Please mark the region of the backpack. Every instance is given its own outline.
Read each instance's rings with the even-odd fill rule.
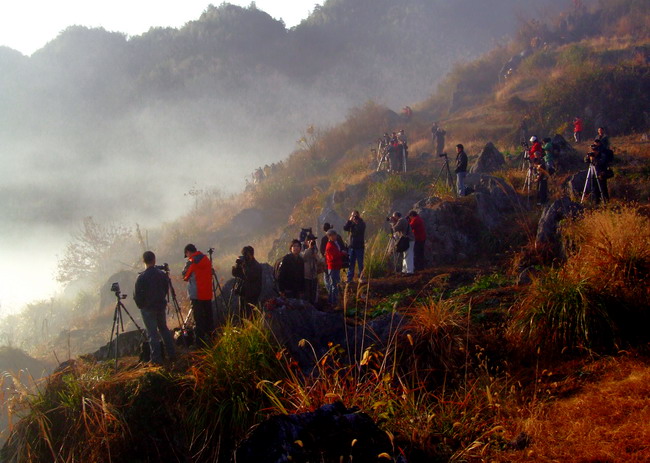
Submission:
[[[604,157],[605,161],[607,164],[611,164],[613,162],[614,158],[614,154],[612,150],[610,149],[604,149],[603,152]]]

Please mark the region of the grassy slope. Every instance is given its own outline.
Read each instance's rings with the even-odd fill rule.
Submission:
[[[415,386],[387,390],[360,377],[352,390],[342,391],[327,381],[348,370],[329,371],[313,389],[307,405],[295,401],[302,391],[288,372],[272,368],[254,380],[275,380],[280,373],[286,387],[271,404],[256,396],[258,406],[272,410],[302,410],[339,396],[349,397],[348,405],[358,404],[396,435],[398,445],[413,452],[413,461],[418,461],[418,453],[442,459],[452,456],[458,461],[598,461],[643,461],[646,430],[638,425],[646,421],[648,359],[642,344],[636,354],[601,358],[576,354],[546,357],[503,340],[510,309],[526,290],[512,286],[511,259],[492,256],[487,260],[445,268],[435,268],[409,279],[390,276],[372,280],[367,303],[374,308],[392,305],[416,315],[420,326],[429,326],[430,332],[413,327],[414,345],[399,348],[435,368],[446,348],[437,342],[443,336],[461,347],[470,334],[476,348],[451,352],[452,367],[462,378],[451,378],[448,392],[441,391],[437,382],[429,384],[432,395],[418,393]],[[507,84],[496,86],[489,83],[466,99],[478,102],[447,112],[449,94],[461,81],[475,79],[474,75],[494,75],[502,61],[512,50],[497,50],[484,59],[459,68],[430,100],[415,106],[415,116],[409,123],[396,121],[385,109],[371,104],[353,111],[344,125],[305,135],[305,144],[283,163],[285,167],[258,187],[236,198],[203,203],[205,214],[198,224],[180,220],[162,231],[161,242],[170,254],[187,235],[208,242],[225,219],[246,206],[274,211],[268,229],[254,241],[260,255],[274,250],[269,234],[278,235],[288,223],[294,234],[300,226],[311,224],[326,198],[350,185],[367,184],[368,193],[355,199],[349,198],[333,205],[342,216],[362,203],[372,231],[378,230],[392,200],[414,191],[423,196],[431,192],[425,180],[438,170],[437,160],[414,162],[411,173],[379,184],[368,180],[369,142],[384,131],[404,127],[410,136],[411,154],[429,150],[428,131],[431,119],[439,119],[449,132],[447,147],[462,141],[472,156],[488,141],[494,141],[501,150],[513,152],[518,122],[529,113],[535,132],[553,134],[568,122],[546,105],[544,89],[561,82],[577,68],[565,60],[575,50],[570,43],[540,51]],[[650,145],[634,134],[613,137],[619,162],[615,167],[619,175],[611,183],[612,196],[639,201],[647,212]],[[631,35],[607,39],[586,37],[578,45],[589,52],[572,64],[599,63],[614,56],[642,67],[628,51],[649,44],[647,37]],[[95,391],[103,391],[115,410],[134,399],[113,393],[123,388],[135,391],[133,384],[148,377],[150,369],[135,369],[112,378],[107,371],[86,382],[88,396],[102,403]],[[215,366],[204,361],[199,368],[192,362],[178,364],[174,374],[163,381],[181,388],[180,395],[205,405],[205,397],[195,395],[199,385],[224,391],[225,385],[213,383],[202,371]],[[94,432],[80,424],[74,429],[79,438],[98,443],[94,451],[101,455],[101,440],[116,443],[116,453],[125,442],[117,413],[112,427],[104,423]],[[524,450],[511,450],[508,443],[523,431],[533,440]],[[531,217],[512,249],[530,239],[536,217]],[[254,410],[244,419],[256,421],[267,415]],[[70,399],[67,403],[73,417],[77,401]],[[512,170],[503,175],[517,182],[517,172]],[[544,71],[532,73],[526,68],[536,64]],[[200,423],[205,417],[185,417],[192,423]],[[558,195],[559,185],[554,183],[551,194]],[[169,399],[171,411],[178,390]],[[62,387],[60,381],[52,380],[55,390]],[[359,302],[351,295],[350,309]],[[407,288],[416,288],[415,294],[405,292]]]

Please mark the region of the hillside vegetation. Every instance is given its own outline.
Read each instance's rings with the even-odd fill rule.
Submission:
[[[428,99],[414,105],[410,120],[371,100],[349,112],[344,122],[330,128],[306,127],[299,146],[267,178],[228,199],[208,191],[196,193],[196,210],[155,230],[127,230],[98,254],[98,264],[149,247],[178,274],[182,264],[179,251],[189,241],[204,249],[218,242],[216,269],[223,278],[242,245],[253,244],[259,259],[273,264],[303,227],[320,225],[323,217],[346,217],[352,209],[360,210],[367,223],[367,283],[345,285],[344,302],[335,310],[347,335],[349,327],[366,329],[372,320],[400,320],[397,332],[383,345],[364,346],[358,357],[347,352],[364,339],[347,339],[347,345],[316,345],[301,339],[298,347],[313,354],[312,370],[300,365],[289,345],[280,345],[269,327],[282,302],[274,299],[242,323],[230,320],[220,327],[213,346],[186,354],[164,368],[138,364],[137,359],[121,359],[117,373],[113,363],[84,356],[60,369],[34,392],[15,397],[11,407],[19,418],[2,451],[3,461],[229,461],[254,427],[272,415],[307,412],[338,400],[369,415],[388,436],[393,450],[366,461],[453,462],[515,461],[644,462],[648,454],[647,404],[650,337],[645,329],[650,321],[650,198],[649,177],[650,13],[647,1],[619,0],[595,4],[524,25],[516,39],[452,70]],[[441,168],[440,159],[431,155],[430,125],[435,119],[448,131],[447,148],[463,142],[473,164],[482,148],[491,140],[504,155],[505,164],[485,180],[498,192],[491,197],[485,189],[460,198],[443,182],[431,182]],[[522,120],[527,125],[525,135],[572,137],[571,121],[577,114],[585,119],[586,141],[569,147],[549,183],[550,203],[539,207],[523,188],[526,171],[521,169]],[[410,276],[394,274],[388,266],[385,216],[393,211],[416,207],[424,217],[435,221],[435,236],[429,236],[428,268]],[[597,126],[609,126],[615,159],[609,203],[598,205],[569,190],[570,181],[587,169],[582,160]],[[371,148],[382,133],[402,128],[409,135],[409,172],[390,175],[375,172],[376,160]],[[564,197],[578,211],[559,220],[553,244],[538,239],[539,218]],[[107,299],[93,315],[73,317],[75,326],[89,335],[74,347],[82,352],[100,320],[108,328],[113,305]],[[329,1],[302,26],[332,33],[325,26],[329,18],[350,11],[346,2]],[[485,199],[503,198],[510,211],[490,227],[484,225]],[[308,461],[311,440],[289,442],[285,461]],[[322,461],[365,461],[356,452],[354,439],[339,456],[320,448]],[[525,50],[524,57],[504,76],[504,65]],[[37,318],[25,312],[23,323],[30,327]],[[109,276],[100,272],[93,277],[106,281]],[[188,303],[181,295],[183,312]]]

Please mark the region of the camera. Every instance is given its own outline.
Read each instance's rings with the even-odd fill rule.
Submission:
[[[523,141],[519,144],[521,144],[521,146],[527,149],[529,148],[529,143],[527,141]]]
[[[120,287],[118,282],[113,282],[115,283],[112,283],[110,290],[115,293],[116,297],[119,299],[126,299],[127,295],[125,294],[121,294],[121,292]]]
[[[447,153],[439,153],[438,156],[442,158],[443,157],[447,157]]]
[[[242,265],[244,262],[244,257],[242,256],[238,256],[235,262],[237,266],[238,265]]]
[[[163,263],[165,264],[159,265],[154,266],[158,269],[162,270],[167,273],[171,272],[170,271],[169,264],[167,263]]]

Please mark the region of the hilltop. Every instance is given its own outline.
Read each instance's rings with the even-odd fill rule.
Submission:
[[[345,285],[345,301],[336,311],[324,306],[313,308],[273,298],[252,321],[222,325],[214,347],[184,355],[181,361],[165,368],[138,365],[137,359],[123,359],[116,374],[111,363],[85,356],[64,367],[25,405],[23,419],[2,452],[13,461],[45,461],[55,453],[62,459],[105,461],[126,456],[144,461],[225,461],[271,415],[310,412],[338,400],[367,414],[379,427],[391,451],[375,455],[355,453],[367,443],[356,435],[332,449],[307,433],[283,443],[293,461],[325,460],[386,461],[643,461],[647,452],[648,335],[642,330],[649,320],[650,214],[648,119],[650,75],[647,2],[627,0],[572,11],[547,21],[526,23],[515,40],[451,71],[428,99],[414,105],[411,119],[373,101],[351,110],[343,123],[330,128],[305,128],[299,148],[243,193],[230,197],[198,192],[194,211],[157,229],[106,233],[116,238],[96,256],[94,277],[104,281],[132,281],[133,273],[102,274],[107,256],[130,259],[145,245],[180,273],[180,250],[189,240],[204,248],[218,243],[216,260],[224,288],[228,288],[229,267],[243,244],[254,244],[259,259],[272,264],[304,226],[319,230],[324,220],[339,223],[355,208],[367,219],[367,283]],[[427,223],[427,269],[412,276],[395,275],[388,267],[385,218],[391,211],[416,209]],[[445,182],[431,183],[441,168],[441,159],[431,155],[430,126],[435,119],[447,130],[447,148],[463,142],[473,167],[490,141],[503,157],[498,169],[467,176],[474,193],[458,198]],[[589,142],[571,143],[571,119],[582,115],[590,138],[598,125],[609,126],[615,158],[608,205],[580,202]],[[554,137],[558,148],[558,171],[550,180],[550,201],[541,207],[523,187],[526,171],[521,169],[522,120],[526,126],[525,136]],[[384,132],[402,128],[409,135],[409,168],[407,173],[376,172],[376,139]],[[78,346],[86,346],[100,323],[110,326],[111,301],[107,298],[91,318],[82,316],[85,301],[81,298],[73,321],[82,333]],[[23,324],[31,326],[36,317],[26,314]],[[97,224],[87,223],[87,231],[102,230]],[[178,290],[183,309],[188,303]]]

